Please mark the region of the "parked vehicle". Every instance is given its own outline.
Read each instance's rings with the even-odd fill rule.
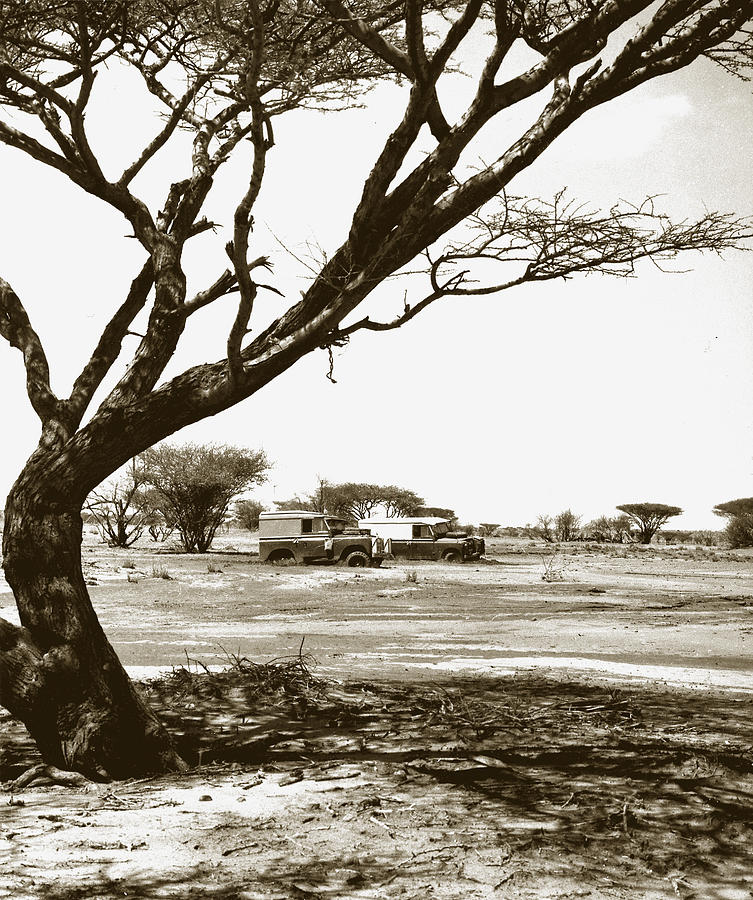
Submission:
[[[384,558],[384,543],[382,539],[371,534],[368,529],[357,527],[340,518],[313,511],[301,510],[262,512],[259,518],[259,551],[262,562],[279,563],[342,563],[350,567],[379,566]]]
[[[436,517],[395,517],[380,519],[372,518],[359,520],[359,526],[363,529],[368,528],[371,532],[384,540],[386,553],[398,557],[420,560],[440,560],[460,562],[477,559],[485,553],[485,543],[483,539],[472,537],[464,532],[453,532],[448,520]]]

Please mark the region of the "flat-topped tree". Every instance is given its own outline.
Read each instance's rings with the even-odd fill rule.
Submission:
[[[753,546],[753,498],[738,498],[718,504],[713,507],[713,512],[727,519],[727,524],[725,528],[725,534],[730,545],[734,549]]]
[[[636,524],[641,544],[649,544],[656,533],[670,518],[681,514],[683,510],[679,507],[656,503],[639,503],[625,504],[615,507],[627,515]]]
[[[747,63],[753,0],[569,0],[416,0],[384,4],[371,0],[71,0],[52,4],[38,0],[7,0],[0,5],[0,139],[120,214],[143,251],[143,262],[129,285],[103,284],[101,303],[111,302],[112,315],[66,398],[55,392],[43,344],[13,286],[0,279],[0,334],[24,355],[28,398],[41,423],[41,439],[10,492],[5,509],[4,568],[17,602],[22,628],[0,621],[0,701],[29,727],[46,762],[101,778],[126,777],[181,766],[168,735],[142,701],[101,630],[81,573],[81,507],[88,493],[127,461],[183,427],[247,399],[312,350],[341,343],[358,331],[396,329],[441,297],[496,293],[520,284],[591,272],[630,274],[640,258],[668,259],[681,251],[734,248],[747,235],[747,224],[713,212],[696,222],[672,224],[648,202],[589,212],[560,196],[548,201],[515,196],[510,183],[582,115],[648,81],[713,53],[728,69]],[[353,200],[351,229],[341,247],[332,249],[304,293],[265,329],[251,332],[257,292],[272,289],[269,250],[252,239],[253,212],[275,142],[275,121],[303,107],[336,110],[371,99],[364,88],[385,78],[406,84],[405,103],[384,146],[374,146],[369,175]],[[151,95],[141,112],[151,125],[155,103],[164,113],[152,136],[122,171],[115,173],[89,139],[97,119],[115,133],[121,125],[119,104],[91,104],[100,82],[119,77],[127,66]],[[213,224],[203,211],[221,167],[250,148],[251,161],[223,238],[230,265],[200,290],[188,293],[183,257],[197,234],[210,241]],[[164,377],[190,318],[230,295],[235,303],[224,358]],[[378,285],[424,255],[429,281],[426,296],[410,300],[392,322],[351,315]],[[488,54],[470,90],[466,109],[450,116],[440,101],[444,76],[478,54],[478,29],[489,32]],[[171,166],[191,138],[187,177],[165,184],[161,201],[151,207],[134,187],[137,176],[167,151]],[[482,167],[468,168],[477,136],[493,121],[499,149]],[[509,108],[540,96],[540,113],[524,131],[511,132]],[[129,356],[123,344],[140,312],[148,319]],[[497,262],[505,273],[494,283],[479,280]],[[70,328],[74,328],[76,305],[70,302]],[[523,43],[527,54],[509,53]]]

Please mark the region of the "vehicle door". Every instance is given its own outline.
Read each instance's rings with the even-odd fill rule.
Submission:
[[[412,529],[412,535],[411,539],[408,543],[408,551],[407,555],[409,559],[421,560],[434,559],[435,544],[432,529],[428,524],[413,524]]]
[[[316,517],[312,519],[301,519],[301,534],[296,543],[296,557],[303,560],[308,560],[327,558],[327,553],[325,547],[325,541],[329,536],[325,528],[323,518]]]

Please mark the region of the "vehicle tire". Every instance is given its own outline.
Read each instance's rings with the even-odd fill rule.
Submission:
[[[451,563],[457,563],[462,562],[462,557],[461,553],[457,550],[447,550],[442,558],[444,562]]]
[[[268,563],[275,564],[290,565],[295,564],[295,557],[291,550],[280,549],[274,551],[268,556],[267,561]]]
[[[349,567],[364,567],[369,565],[370,561],[369,556],[364,551],[353,551],[347,555],[344,560],[345,565]]]

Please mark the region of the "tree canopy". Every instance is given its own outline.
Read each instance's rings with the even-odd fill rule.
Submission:
[[[129,777],[182,764],[164,728],[144,704],[99,626],[81,571],[81,506],[92,490],[129,460],[186,426],[227,409],[261,390],[308,353],[343,345],[358,332],[398,329],[441,298],[498,294],[520,285],[590,273],[631,275],[642,259],[664,260],[690,250],[719,252],[746,244],[751,223],[713,210],[694,221],[672,222],[651,199],[635,198],[602,211],[568,197],[519,197],[513,181],[582,116],[652,80],[708,57],[736,75],[747,76],[751,61],[753,0],[404,0],[132,0],[1,0],[0,5],[0,140],[120,217],[139,258],[127,283],[103,282],[97,304],[107,318],[93,350],[65,393],[20,293],[0,275],[0,337],[22,354],[29,402],[40,422],[41,437],[8,496],[3,535],[4,569],[19,610],[22,628],[0,619],[0,702],[26,723],[48,764],[77,769],[94,777]],[[367,89],[384,80],[402,85],[402,102],[385,142],[375,141],[363,184],[352,197],[352,215],[340,246],[327,247],[300,296],[284,297],[270,322],[259,316],[258,294],[282,291],[270,272],[272,248],[254,232],[254,214],[283,118],[305,109],[336,111],[369,100]],[[97,126],[115,134],[127,127],[119,103],[96,103],[102,86],[126,73],[140,83],[144,106],[131,114],[153,129],[126,164],[116,166],[93,138]],[[222,358],[181,369],[184,332],[200,311],[227,321]],[[364,315],[363,302],[392,277],[419,269],[427,280],[423,293],[413,291],[397,314]],[[230,214],[219,223],[211,217],[219,174],[232,158],[244,166]],[[201,246],[219,248],[216,273],[194,285],[185,262]],[[79,296],[76,283],[60,286],[54,298],[75,330]],[[445,84],[456,73],[468,74],[460,108],[446,101]],[[478,140],[493,134],[494,151],[479,163]],[[142,188],[147,174],[162,181],[157,201]],[[523,103],[530,118],[517,131],[511,109]],[[212,532],[194,532],[186,519],[185,539],[202,545]],[[157,488],[166,495],[172,470],[166,461]],[[33,232],[28,238],[40,265],[46,252]],[[212,493],[205,508],[219,509],[224,503]]]
[[[725,517],[727,521],[725,532],[726,537],[733,549],[753,546],[753,498],[739,498],[718,504],[712,509],[716,514]]]
[[[382,485],[351,482],[337,483],[321,482],[317,493],[309,499],[315,509],[354,520],[369,518],[375,509],[382,508],[388,517],[413,515],[424,501],[412,491],[392,485]]]
[[[631,518],[636,525],[641,543],[648,545],[660,527],[672,517],[679,515],[684,511],[679,507],[658,503],[643,502],[619,505],[616,508]]]
[[[130,457],[184,426],[241,401],[313,349],[341,344],[358,331],[398,328],[440,297],[499,292],[519,284],[594,272],[630,274],[640,258],[667,258],[685,250],[721,250],[739,245],[749,233],[748,223],[712,212],[695,222],[673,223],[649,200],[618,204],[606,213],[588,209],[561,195],[553,199],[516,197],[506,186],[580,116],[653,78],[686,66],[705,53],[740,74],[750,62],[749,2],[714,0],[690,4],[668,0],[655,10],[649,0],[449,2],[390,4],[328,0],[260,3],[256,0],[154,0],[48,3],[5,0],[0,9],[0,140],[56,171],[126,218],[146,256],[67,399],[55,395],[44,348],[12,286],[0,280],[0,333],[25,355],[29,398],[44,427],[69,443],[67,458],[87,467],[87,492]],[[257,293],[277,288],[258,277],[270,264],[268,252],[252,240],[254,208],[275,143],[275,120],[302,107],[337,110],[361,98],[364,89],[382,79],[396,79],[410,86],[403,115],[382,148],[374,147],[374,164],[355,206],[346,242],[328,255],[301,298],[268,327],[250,336]],[[162,115],[162,124],[123,171],[111,176],[91,143],[89,108],[98,85],[115,61],[138,76]],[[187,243],[219,226],[202,213],[220,168],[250,145],[253,157],[223,241],[232,266],[189,296],[181,258]],[[192,315],[232,293],[238,298],[223,361],[197,366],[158,385]],[[430,291],[390,321],[345,320],[377,286],[424,254]],[[471,34],[489,32],[489,52],[465,110],[448,120],[437,89]],[[181,131],[191,136],[190,175],[166,184],[160,205],[153,209],[136,192],[137,176],[157,160]],[[463,161],[483,129],[513,106],[540,95],[541,111],[527,130],[501,138],[498,156],[479,168]],[[126,368],[83,429],[82,418],[122,352],[136,315],[149,309],[148,324]],[[94,462],[115,408],[131,440],[110,441],[108,464]],[[408,163],[425,126],[435,145],[417,164]],[[512,48],[526,46],[525,64],[513,70]],[[437,243],[463,221],[467,229],[442,246]],[[481,278],[492,266],[499,266],[501,278]],[[49,477],[72,479],[53,465]]]
[[[740,498],[717,504],[713,508],[713,512],[719,515],[727,517],[746,515],[753,515],[753,498]]]
[[[264,482],[270,465],[263,451],[253,451],[222,445],[201,445],[190,443],[179,446],[164,444],[146,451],[140,457],[143,483],[153,488],[152,501],[166,521],[174,522],[186,552],[205,552],[210,546],[217,530],[224,520],[232,500],[252,485]]]

